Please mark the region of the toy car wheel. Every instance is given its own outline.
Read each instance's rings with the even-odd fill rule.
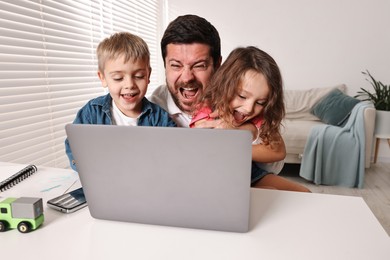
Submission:
[[[22,233],[27,233],[31,231],[31,227],[29,223],[27,222],[20,222],[17,227],[18,231]]]
[[[7,230],[7,222],[3,221],[0,221],[0,232],[3,232]]]

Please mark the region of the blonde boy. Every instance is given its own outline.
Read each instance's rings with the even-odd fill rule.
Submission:
[[[130,33],[124,32],[116,33],[102,41],[97,48],[98,70],[98,75],[103,87],[108,89],[109,94],[92,99],[83,107],[79,110],[73,123],[76,124],[97,124],[116,125],[139,126],[176,126],[166,111],[157,105],[147,100],[145,96],[150,79],[151,70],[150,63],[150,53],[147,45],[143,39]],[[70,161],[71,167],[76,171],[76,166],[69,145],[68,140],[65,141],[66,152]]]

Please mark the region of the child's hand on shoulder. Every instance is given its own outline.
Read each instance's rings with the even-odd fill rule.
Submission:
[[[211,129],[218,128],[226,128],[226,126],[221,119],[215,118],[214,120],[206,119],[202,119],[194,123],[195,128],[207,128]]]

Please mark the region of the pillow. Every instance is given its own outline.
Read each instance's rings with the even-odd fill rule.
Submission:
[[[325,96],[325,97],[315,104],[311,111],[311,113],[319,118],[324,123],[333,125],[338,126],[344,126],[353,108],[360,100],[347,95],[338,89],[335,89]]]
[[[307,89],[284,89],[284,97],[286,112],[286,119],[314,120],[318,120],[318,117],[314,116],[311,112],[312,107],[323,98],[333,90],[336,89],[340,89],[344,94],[346,90],[346,86],[345,84],[332,87],[323,87]]]

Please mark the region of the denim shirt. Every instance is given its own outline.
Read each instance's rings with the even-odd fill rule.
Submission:
[[[76,124],[97,124],[112,125],[112,116],[111,112],[112,98],[109,93],[108,95],[101,96],[91,100],[83,107],[79,110],[73,123]],[[156,126],[175,127],[176,123],[170,118],[168,113],[159,106],[149,101],[144,97],[142,100],[142,109],[141,114],[138,119],[138,126]],[[69,159],[72,169],[76,170],[76,165],[69,145],[68,138],[65,141],[65,147],[66,153]]]

